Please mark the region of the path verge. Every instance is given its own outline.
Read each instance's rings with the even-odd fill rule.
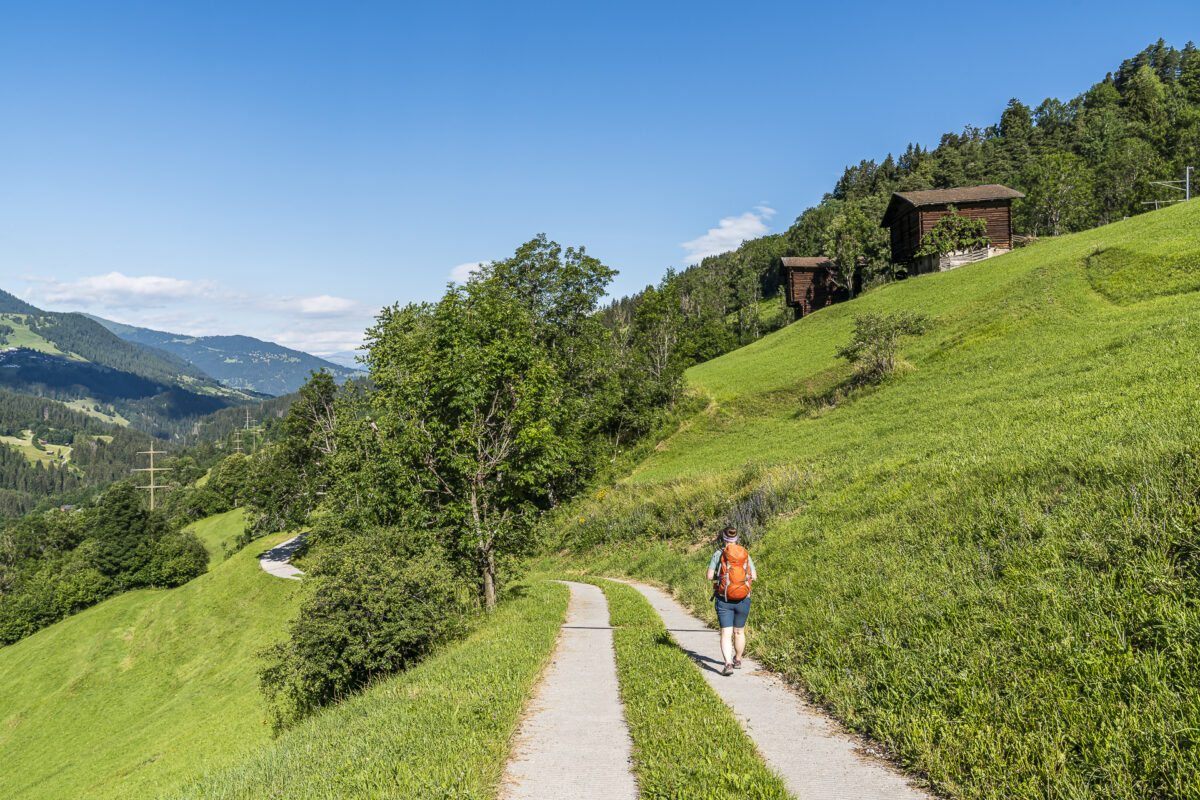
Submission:
[[[621,704],[607,605],[602,591],[593,585],[570,582],[571,600],[553,659],[529,707],[515,740],[499,796],[505,800],[633,800],[638,797],[637,783],[630,771],[631,744]]]
[[[230,761],[225,767],[188,782],[173,793],[158,792],[153,796],[175,800],[238,800],[277,798],[292,800],[409,800],[413,798],[494,798],[518,721],[555,646],[567,605],[567,589],[555,583],[540,581],[512,586],[493,613],[476,620],[473,633],[405,672],[389,677],[304,721],[269,744]]]
[[[780,680],[752,659],[744,659],[744,667],[731,678],[719,675],[723,665],[717,632],[692,615],[660,589],[625,581],[640,592],[658,613],[674,640],[692,657],[707,682],[731,708],[753,740],[767,763],[781,775],[790,791],[805,800],[926,800],[930,797],[887,764],[861,752],[859,740],[838,730],[821,711],[807,703]]]

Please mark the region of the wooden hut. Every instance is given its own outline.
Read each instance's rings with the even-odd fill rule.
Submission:
[[[782,269],[786,303],[796,310],[797,317],[802,317],[820,308],[848,299],[849,295],[847,289],[839,285],[834,275],[831,261],[824,257],[782,257]]]
[[[953,206],[965,217],[985,219],[992,249],[998,252],[1011,250],[1013,245],[1011,210],[1012,200],[1026,196],[1020,192],[999,184],[938,190],[894,193],[883,217],[881,226],[890,228],[890,239],[893,264],[909,266],[913,263],[915,252],[920,248],[922,239]]]

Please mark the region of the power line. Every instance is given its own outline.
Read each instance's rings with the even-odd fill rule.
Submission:
[[[1176,190],[1184,193],[1184,197],[1175,199],[1142,201],[1141,205],[1154,205],[1156,211],[1162,205],[1180,202],[1185,202],[1190,200],[1190,177],[1194,168],[1189,166],[1185,168],[1185,178],[1181,180],[1155,181],[1149,182],[1153,185],[1160,185],[1166,188]]]
[[[156,455],[162,455],[167,454],[166,451],[156,451],[152,446],[151,450],[138,452],[137,455],[148,455],[150,466],[147,468],[134,468],[131,472],[146,472],[150,473],[150,482],[148,486],[136,487],[140,489],[149,491],[150,495],[150,509],[155,510],[155,491],[158,489],[163,489],[168,488],[156,482],[156,473],[164,471],[168,471],[172,468],[166,467],[156,467],[154,459]]]

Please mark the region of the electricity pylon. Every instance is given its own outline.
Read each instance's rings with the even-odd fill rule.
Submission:
[[[156,482],[156,472],[169,471],[169,467],[156,467],[154,460],[156,455],[166,454],[166,451],[158,451],[153,449],[153,445],[151,451],[141,451],[136,454],[141,455],[148,455],[150,466],[147,468],[134,468],[132,472],[146,472],[150,473],[150,482],[148,486],[137,487],[140,489],[149,491],[150,503],[150,509],[154,511],[155,505],[155,491],[158,489],[167,488]]]

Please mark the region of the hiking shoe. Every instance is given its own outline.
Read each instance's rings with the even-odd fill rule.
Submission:
[[[733,665],[726,663],[723,669],[721,674],[724,676],[729,676],[733,674]]]
[[[739,659],[735,659],[733,663],[733,668],[736,669],[741,669],[742,667],[742,661]]]

